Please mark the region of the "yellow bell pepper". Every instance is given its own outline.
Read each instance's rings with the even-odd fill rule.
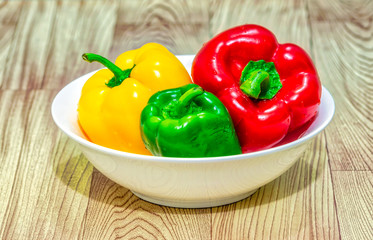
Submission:
[[[184,67],[178,59],[162,45],[154,43],[148,43],[138,49],[127,51],[120,55],[115,62],[115,64],[100,56],[92,53],[83,54],[83,59],[90,62],[96,61],[102,63],[106,68],[98,71],[91,77],[86,82],[82,89],[81,96],[78,105],[78,120],[81,127],[88,139],[97,144],[114,149],[132,153],[152,155],[146,148],[141,138],[140,129],[140,118],[141,112],[146,105],[151,95],[159,91],[171,88],[176,88],[191,83],[190,76]]]

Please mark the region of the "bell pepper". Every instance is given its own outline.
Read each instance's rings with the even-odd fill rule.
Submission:
[[[229,29],[217,35],[207,42],[203,46],[197,54],[193,62],[191,71],[193,82],[216,95],[227,108],[231,116],[244,153],[270,148],[278,143],[290,132],[313,120],[318,111],[321,95],[321,84],[317,72],[311,59],[303,49],[296,45],[288,43],[280,45],[272,32],[260,26],[248,24]]]
[[[240,154],[241,150],[238,139],[236,134],[229,114],[225,107],[217,97],[194,84],[189,84],[183,87],[160,91],[153,95],[149,100],[148,104],[143,110],[141,114],[141,131],[143,140],[147,148],[152,154],[157,156],[178,157],[210,157]]]
[[[88,139],[97,144],[110,148],[127,152],[141,154],[151,154],[146,149],[142,141],[140,131],[140,115],[142,110],[146,105],[151,95],[158,91],[172,87],[179,87],[191,82],[190,76],[179,60],[162,45],[154,43],[148,43],[140,48],[125,52],[118,57],[114,64],[105,58],[91,53],[84,54],[83,59],[89,62],[96,61],[108,67],[98,71],[91,77],[86,82],[82,89],[81,95],[78,106],[78,120],[81,127]]]

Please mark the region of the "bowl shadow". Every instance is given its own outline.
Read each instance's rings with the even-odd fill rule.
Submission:
[[[71,189],[89,198],[89,201],[97,202],[93,205],[108,205],[123,208],[136,209],[140,207],[150,209],[155,213],[160,212],[164,212],[166,208],[171,208],[173,207],[162,206],[148,202],[137,197],[128,189],[114,182],[95,169],[94,167],[83,154],[75,143],[63,136],[56,145],[56,161],[58,161],[54,170],[57,178],[64,184]],[[213,212],[226,212],[235,211],[238,209],[248,209],[268,205],[276,201],[280,201],[287,198],[289,199],[296,198],[300,194],[319,178],[323,173],[324,169],[320,168],[314,173],[314,161],[318,161],[314,155],[309,156],[304,153],[290,169],[274,180],[261,187],[252,195],[240,201],[226,205],[210,208],[200,208],[203,209],[209,209]],[[306,153],[311,152],[313,146],[316,140],[307,148]],[[195,209],[194,213],[202,212],[206,211]],[[179,211],[170,211],[176,215]]]

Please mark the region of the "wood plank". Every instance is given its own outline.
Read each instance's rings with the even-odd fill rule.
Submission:
[[[2,89],[2,86],[6,80],[4,73],[8,71],[5,67],[8,60],[9,53],[12,43],[13,34],[20,16],[21,2],[9,4],[8,2],[1,2],[0,5],[0,47],[1,45],[0,52],[0,66],[2,66],[0,69],[0,89]]]
[[[324,10],[326,2],[322,1],[316,2],[312,1],[310,14],[313,32],[313,41],[316,63],[322,82],[331,91],[336,103],[336,113],[332,123],[326,130],[327,135],[328,147],[332,170],[373,170],[373,140],[372,136],[373,128],[373,118],[371,113],[373,109],[373,75],[371,70],[373,59],[373,42],[371,38],[373,31],[373,25],[371,20],[373,16],[373,4],[366,4],[356,1],[354,7],[347,9],[349,2],[329,1],[328,15]],[[337,18],[337,21],[329,21],[329,18]],[[363,14],[369,12],[369,15]]]
[[[326,21],[331,23],[342,22],[340,21],[348,22],[356,24],[363,25],[369,24],[371,21],[373,5],[373,2],[368,0],[357,0],[343,1],[333,0],[329,1],[315,0],[307,0],[309,8],[310,18],[311,22],[318,21]]]
[[[193,0],[191,1],[180,1],[174,0],[170,1],[154,0],[144,0],[138,1],[127,0],[123,1],[119,1],[119,10],[115,32],[114,41],[111,52],[113,59],[119,54],[127,50],[140,47],[146,43],[151,42],[156,42],[161,44],[168,48],[173,54],[194,54],[202,47],[202,43],[208,39],[208,24],[209,18],[208,11],[209,5],[208,1]]]
[[[0,174],[1,190],[2,194],[0,207],[0,239],[16,239],[33,238],[37,239],[68,238],[77,235],[88,203],[88,195],[90,187],[90,178],[93,168],[83,156],[73,143],[59,133],[50,116],[50,103],[56,92],[41,90],[21,91],[6,90],[1,92],[1,103],[6,104],[1,116],[1,145],[2,149]]]
[[[16,21],[16,25],[11,40],[5,63],[3,77],[2,89],[60,89],[69,82],[85,73],[101,67],[99,64],[88,64],[81,59],[81,54],[85,52],[95,52],[106,56],[110,48],[116,19],[116,6],[113,2],[89,1],[82,3],[78,1],[27,1],[21,3],[20,12],[20,17]],[[9,2],[3,7],[6,9],[12,9],[19,2]],[[8,15],[0,15],[5,18]]]
[[[308,26],[308,15],[307,6],[305,0],[299,0],[279,1],[275,0],[257,1],[253,0],[223,1],[216,0],[212,2],[210,9],[210,37],[212,37],[218,33],[232,27],[244,24],[257,24],[267,28],[275,34],[280,43],[290,42],[298,45],[311,54],[310,35],[310,29]]]
[[[371,20],[373,16],[373,2],[355,1],[310,1],[310,15],[314,47],[319,50],[314,53],[323,83],[331,91],[336,103],[336,114],[332,123],[326,130],[328,145],[335,197],[341,236],[342,239],[371,239],[373,234],[372,227],[372,192],[373,140],[371,135],[373,124],[371,113],[373,100],[372,95],[373,84],[371,80],[373,76],[371,71],[373,56],[372,52],[373,44],[371,38],[373,31],[373,25]]]
[[[44,4],[33,1],[34,2],[23,3],[20,7],[20,16],[17,22],[12,39],[7,61],[5,65],[5,71],[3,76],[6,80],[3,84],[2,89],[28,89],[37,88],[38,82],[42,77],[45,70],[46,59],[44,58],[48,47],[48,42],[47,40],[51,30],[50,23],[52,22],[55,11],[55,4]],[[15,3],[8,3],[6,7],[13,5]]]
[[[20,158],[20,152],[24,141],[25,129],[26,127],[24,121],[24,110],[28,109],[31,105],[24,106],[23,102],[25,102],[25,94],[21,95],[11,91],[4,91],[0,90],[0,149],[0,183],[1,181],[0,188],[1,195],[0,202],[0,238],[3,234],[5,225],[7,221],[7,207],[11,198],[14,179],[17,174],[18,163]]]
[[[333,180],[335,191],[336,205],[342,239],[373,239],[373,207],[372,203],[373,195],[373,175],[372,171],[333,171]]]
[[[128,239],[211,239],[210,226],[211,228],[211,209],[186,209],[172,208],[161,206],[144,201],[135,196],[127,189],[111,181],[100,173],[95,171],[93,175],[92,182],[89,205],[85,217],[85,225],[83,230],[80,234],[80,239],[111,239],[115,238]]]
[[[54,29],[49,38],[50,46],[47,57],[48,65],[45,72],[42,85],[43,89],[56,89],[56,86],[61,87],[80,76],[89,72],[103,67],[101,64],[95,63],[90,64],[82,60],[81,55],[86,52],[91,52],[106,56],[108,55],[112,43],[117,15],[117,5],[115,1],[63,1],[57,5],[55,17],[52,28]]]
[[[334,204],[333,189],[330,171],[328,164],[328,157],[325,148],[325,137],[324,134],[313,141],[306,152],[293,167],[280,177],[259,189],[252,197],[237,203],[216,208],[213,208],[212,225],[212,239],[339,239],[339,232],[336,211]]]

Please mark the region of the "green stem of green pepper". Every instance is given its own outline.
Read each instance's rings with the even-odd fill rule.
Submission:
[[[95,61],[100,63],[102,64],[110,70],[114,75],[114,77],[107,82],[106,85],[111,88],[118,86],[127,78],[129,77],[132,70],[135,66],[135,64],[132,68],[123,70],[121,69],[109,60],[99,55],[91,53],[86,53],[82,55],[83,60],[90,62],[90,63]]]
[[[178,103],[176,106],[175,111],[177,115],[182,116],[188,108],[188,106],[193,99],[198,96],[204,93],[204,90],[200,87],[193,87],[187,91],[179,98]]]

